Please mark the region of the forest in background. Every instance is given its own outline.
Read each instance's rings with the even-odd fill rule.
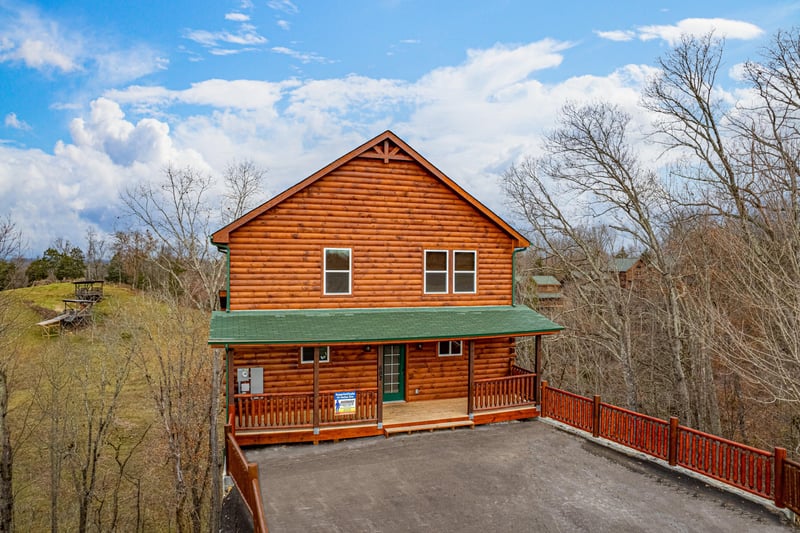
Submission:
[[[553,385],[583,394],[599,394],[608,401],[658,417],[678,416],[683,424],[762,448],[785,447],[796,457],[800,454],[800,66],[800,38],[796,30],[776,34],[760,58],[736,67],[744,87],[736,95],[726,92],[717,82],[724,60],[724,41],[711,35],[700,38],[686,37],[658,61],[659,72],[646,84],[641,97],[641,115],[633,117],[611,103],[567,104],[560,113],[559,123],[544,141],[543,153],[512,166],[503,176],[507,197],[512,210],[527,226],[534,243],[518,272],[555,276],[563,285],[563,303],[549,315],[567,329],[546,343],[545,376]],[[621,281],[614,260],[626,257],[640,258],[642,267],[633,280]],[[528,301],[535,305],[535,291],[527,290]]]

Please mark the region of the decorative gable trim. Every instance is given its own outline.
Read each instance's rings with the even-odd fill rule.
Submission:
[[[358,157],[383,160],[387,165],[390,161],[415,161],[504,231],[515,241],[515,247],[526,247],[531,244],[526,238],[488,208],[468,193],[392,132],[387,130],[324,167],[305,179],[212,234],[211,241],[216,245],[229,244],[231,231],[232,232],[304,189],[343,165]]]

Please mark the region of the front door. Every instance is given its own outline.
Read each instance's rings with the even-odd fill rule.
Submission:
[[[405,399],[405,353],[404,346],[399,344],[393,345],[385,345],[383,348],[383,397],[384,401],[401,401]]]

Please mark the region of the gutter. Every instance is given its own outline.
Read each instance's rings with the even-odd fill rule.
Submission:
[[[516,297],[517,293],[516,288],[516,254],[520,252],[524,251],[528,249],[527,245],[526,247],[517,247],[513,249],[512,256],[512,306],[516,306]]]
[[[226,307],[224,310],[225,312],[229,312],[231,307],[230,303],[231,301],[230,296],[230,250],[228,244],[220,244],[214,243],[213,239],[210,237],[210,243],[217,248],[219,252],[225,254],[226,258],[226,271],[225,275],[226,279],[225,283],[226,299]]]

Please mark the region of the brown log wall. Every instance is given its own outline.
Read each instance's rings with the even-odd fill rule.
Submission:
[[[358,158],[344,165],[232,233],[230,239],[231,258],[230,309],[381,307],[410,307],[422,305],[505,305],[511,303],[513,241],[510,236],[416,163],[409,161],[391,161],[388,165],[381,160]],[[451,294],[425,296],[423,282],[424,250],[477,250],[477,294]],[[327,247],[352,249],[352,295],[323,296],[323,250]],[[452,257],[449,283],[452,284]]]
[[[468,396],[468,341],[463,341],[462,356],[438,357],[438,343],[424,343],[422,350],[417,350],[416,344],[409,345],[407,357],[407,401],[420,401],[464,397]],[[508,375],[514,342],[506,338],[475,341],[475,379],[494,378]]]
[[[234,367],[262,367],[264,371],[264,392],[299,393],[313,393],[313,363],[300,364],[300,346],[273,346],[271,347],[235,347],[234,352]],[[375,388],[376,384],[377,368],[377,349],[373,346],[371,352],[364,352],[362,346],[331,346],[330,351],[330,362],[320,364],[320,391]]]
[[[468,377],[468,342],[464,340],[462,356],[438,357],[438,343],[431,342],[423,344],[419,350],[416,343],[406,345],[406,401],[467,397]],[[309,393],[313,391],[313,364],[300,364],[300,347],[294,346],[254,347],[234,347],[234,369],[242,367],[262,367],[264,371],[264,393]],[[320,363],[320,391],[328,391],[372,388],[376,386],[377,370],[377,346],[372,345],[372,352],[363,352],[363,346],[330,346],[330,363]],[[513,340],[503,336],[499,339],[476,340],[475,345],[475,379],[496,378],[508,375],[514,347]]]

